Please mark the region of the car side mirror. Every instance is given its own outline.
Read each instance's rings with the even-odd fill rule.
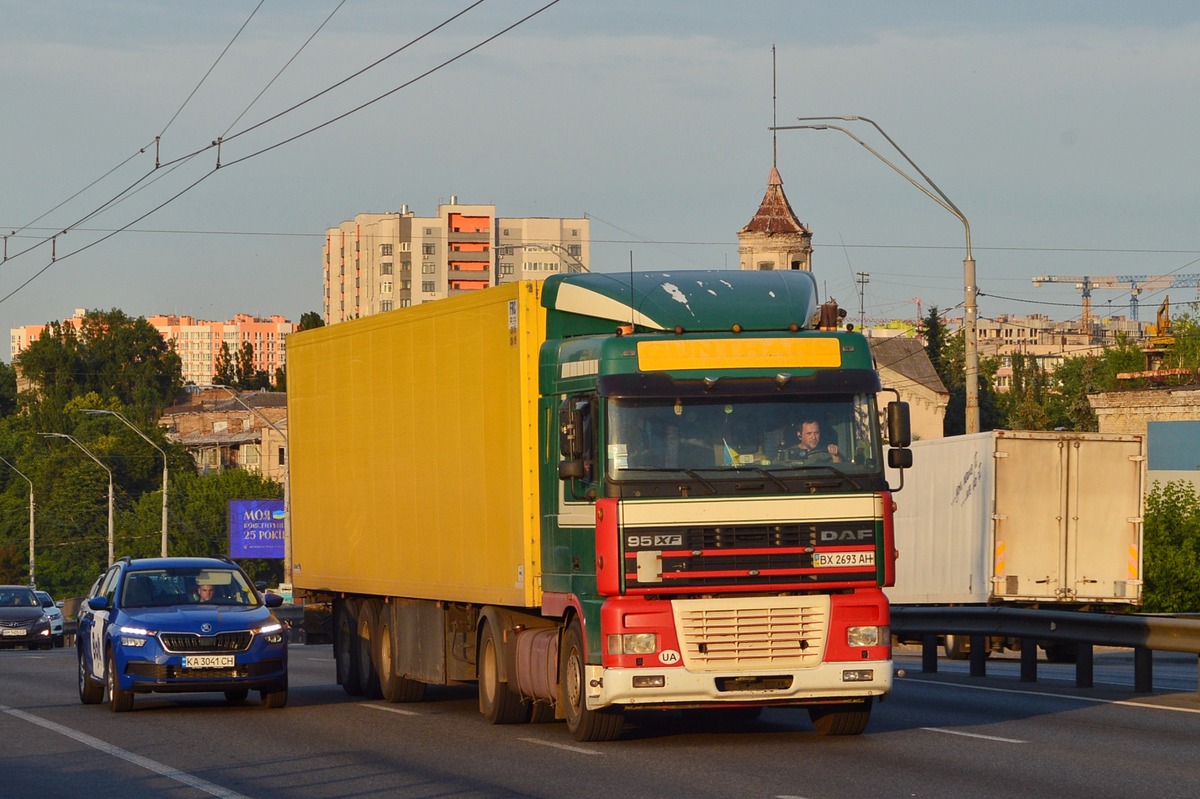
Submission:
[[[272,593],[268,593],[264,595],[264,603],[267,608],[276,608],[280,607],[284,604],[282,596]]]
[[[88,608],[94,611],[103,611],[109,609],[109,602],[107,596],[98,596],[87,600]]]

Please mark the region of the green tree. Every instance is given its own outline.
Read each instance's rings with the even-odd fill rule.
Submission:
[[[240,390],[253,390],[258,387],[255,379],[256,375],[254,363],[254,347],[250,341],[243,341],[237,353],[235,368],[235,380],[234,387]]]
[[[214,374],[212,380],[214,384],[234,387],[237,381],[234,359],[227,342],[222,341],[221,345],[216,357],[214,367]]]
[[[1067,358],[1055,370],[1052,377],[1055,425],[1078,431],[1098,431],[1098,420],[1087,399],[1088,394],[1117,389],[1123,383],[1116,378],[1119,373],[1144,370],[1145,355],[1140,348],[1121,333],[1111,346],[1098,355],[1092,354]]]
[[[1200,611],[1200,499],[1193,484],[1186,481],[1173,481],[1164,485],[1156,482],[1146,496],[1144,519],[1144,576],[1143,609],[1148,612],[1165,613],[1188,613]]]
[[[297,332],[317,328],[324,326],[324,321],[322,316],[318,312],[312,311],[302,313],[298,326]]]
[[[0,417],[7,417],[18,409],[18,401],[16,385],[16,371],[12,365],[0,363]]]
[[[43,426],[50,424],[61,427],[60,413],[70,398],[92,391],[105,400],[115,399],[125,406],[154,416],[168,405],[182,384],[180,357],[144,318],[133,319],[115,308],[106,312],[93,310],[85,314],[77,330],[71,325],[52,322],[43,335],[18,356],[19,368],[36,388],[21,399],[23,407],[35,415]]]
[[[942,320],[935,305],[923,320],[923,333],[926,343],[926,351],[934,367],[950,394],[945,414],[943,429],[945,436],[965,434],[966,426],[965,336],[962,331],[951,333]],[[978,366],[978,399],[981,432],[1002,426],[1002,417],[997,408],[992,385],[998,362],[994,359],[980,358]]]

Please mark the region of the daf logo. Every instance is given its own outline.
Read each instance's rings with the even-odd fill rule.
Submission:
[[[210,623],[205,622],[201,626],[201,631],[204,633],[210,633],[214,626]]]
[[[844,542],[868,542],[873,540],[874,536],[874,528],[865,528],[863,529],[822,530],[818,533],[821,543]]]

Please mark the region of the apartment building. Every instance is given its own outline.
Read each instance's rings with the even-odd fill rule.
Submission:
[[[230,354],[235,360],[244,343],[248,342],[253,346],[255,371],[264,371],[273,381],[277,371],[286,367],[286,336],[297,330],[297,325],[278,315],[262,318],[244,314],[236,314],[233,319],[222,321],[199,320],[189,316],[163,315],[147,317],[147,321],[159,331],[167,341],[173,343],[182,361],[183,381],[187,384],[204,385],[212,382],[223,343],[227,345]]]
[[[234,359],[245,341],[253,344],[255,369],[263,371],[273,379],[277,370],[286,367],[286,336],[297,329],[297,325],[278,315],[263,318],[237,313],[233,319],[222,321],[201,320],[190,316],[160,315],[146,317],[147,322],[157,330],[167,342],[172,343],[181,359],[184,382],[199,385],[212,383],[222,342],[226,344]],[[13,360],[45,331],[46,325],[29,325],[10,329],[10,353]],[[62,321],[78,330],[86,313],[86,309],[76,309],[72,317]]]
[[[418,217],[405,205],[395,213],[364,213],[327,230],[323,248],[324,316],[326,324],[370,315],[522,279],[539,279],[559,271],[588,271],[590,262],[590,230],[587,218],[497,218],[494,204],[461,204],[455,196],[438,205],[436,217]]]

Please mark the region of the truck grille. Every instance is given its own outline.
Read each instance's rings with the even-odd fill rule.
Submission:
[[[253,635],[250,631],[236,631],[207,636],[191,633],[160,633],[159,638],[165,650],[172,653],[179,653],[244,652],[249,648]]]
[[[691,670],[702,671],[790,669],[818,666],[821,662],[827,634],[829,609],[828,598],[823,596],[793,596],[690,600],[672,602],[685,666]]]
[[[876,520],[870,519],[836,522],[768,524],[755,523],[695,526],[631,526],[623,529],[627,536],[654,542],[638,548],[625,547],[625,587],[636,591],[736,586],[743,588],[802,584],[816,588],[832,583],[856,583],[877,584],[878,577],[875,565],[846,569],[815,568],[814,553],[825,550],[874,550],[878,535]],[[661,573],[643,575],[637,570],[639,549],[661,552]]]

